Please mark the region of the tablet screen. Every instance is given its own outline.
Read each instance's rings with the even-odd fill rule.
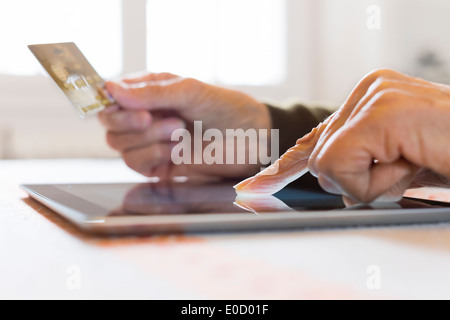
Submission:
[[[341,197],[316,190],[302,190],[291,188],[286,188],[273,196],[243,197],[237,196],[233,188],[234,182],[222,182],[205,184],[195,183],[155,183],[133,184],[122,183],[118,184],[87,184],[55,185],[47,193],[55,194],[54,198],[62,198],[64,194],[67,201],[68,195],[77,205],[81,202],[90,204],[91,208],[100,208],[103,213],[109,216],[151,215],[207,214],[241,213],[258,214],[295,211],[300,212],[340,210],[375,209],[396,209],[434,207],[442,207],[447,205],[442,203],[434,203],[427,201],[404,199],[397,203],[386,203],[375,205],[359,205],[347,208],[343,202]],[[100,212],[94,210],[96,215]],[[89,210],[83,210],[88,214]]]

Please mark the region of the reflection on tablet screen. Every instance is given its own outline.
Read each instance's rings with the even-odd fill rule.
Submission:
[[[286,188],[273,196],[257,197],[237,197],[233,186],[236,182],[223,182],[211,184],[179,183],[161,183],[129,184],[103,184],[81,185],[61,185],[56,187],[61,190],[90,203],[103,208],[112,216],[131,215],[166,215],[183,214],[252,213],[263,214],[267,212],[284,212],[295,211],[336,210],[381,209],[441,207],[446,205],[441,206],[424,201],[404,199],[398,203],[370,205],[359,205],[348,208],[343,204],[342,197],[315,190],[302,190],[290,188]]]

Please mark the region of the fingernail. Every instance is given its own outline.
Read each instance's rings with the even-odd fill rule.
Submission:
[[[105,87],[109,94],[114,97],[114,95],[116,95],[120,89],[124,89],[126,88],[123,82],[109,81],[105,83]]]
[[[111,81],[109,81],[105,83],[105,87],[108,92],[112,95],[115,91],[115,82]]]
[[[245,187],[245,186],[249,184],[253,181],[253,177],[249,178],[233,186],[234,189],[241,189]]]

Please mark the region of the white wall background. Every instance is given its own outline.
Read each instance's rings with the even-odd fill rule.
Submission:
[[[313,60],[316,66],[313,96],[310,98],[336,103],[343,100],[348,92],[362,75],[374,68],[386,67],[434,81],[450,83],[450,19],[450,1],[444,0],[371,0],[318,0],[316,9],[319,13],[317,31],[319,35],[317,41],[317,57]],[[368,6],[377,5],[381,11],[381,29],[370,30],[367,26],[367,19],[371,17],[366,11]]]
[[[218,84],[242,90],[260,99],[281,102],[296,100],[338,106],[361,77],[374,68],[387,67],[435,81],[450,83],[450,20],[450,0],[285,0],[282,19],[277,20],[283,33],[275,43],[281,47],[284,59],[280,65],[284,68],[281,79],[256,86],[222,82],[218,79],[213,80]],[[79,119],[68,102],[45,75],[25,76],[13,75],[3,72],[0,76],[0,158],[89,157],[113,157],[118,155],[108,149],[104,141],[104,132],[95,118],[86,120]],[[121,31],[111,31],[108,27],[108,9],[98,18],[101,27],[93,28],[95,45],[87,44],[82,48],[95,66],[101,63],[94,53],[110,48],[109,36],[119,37],[122,45],[122,74],[147,69],[146,40],[146,0],[122,0],[120,21]],[[367,9],[375,4],[380,10],[380,29],[369,29],[367,23],[371,16]],[[23,8],[19,11],[10,10],[8,15],[15,17],[15,22],[34,28],[22,13]],[[0,63],[15,59],[2,53],[9,44],[4,40],[0,46]],[[13,25],[0,31],[8,39],[18,31],[18,27]],[[0,0],[0,6],[3,11],[8,9],[9,0]],[[52,8],[42,7],[42,15]],[[39,16],[39,10],[35,9],[32,15]],[[73,5],[71,1],[59,0],[68,4]],[[23,54],[18,52],[17,59]],[[173,73],[177,70],[165,70]],[[169,22],[171,17],[165,17]]]

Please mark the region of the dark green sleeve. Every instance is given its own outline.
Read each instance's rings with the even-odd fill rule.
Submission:
[[[331,115],[331,111],[323,108],[315,107],[308,107],[301,105],[295,105],[287,109],[276,107],[271,105],[267,105],[271,116],[272,124],[272,129],[279,129],[279,139],[280,155],[284,154],[288,149],[295,145],[297,140],[309,132],[321,122]],[[318,187],[316,179],[308,173],[293,184],[309,187],[316,188]]]
[[[301,105],[296,105],[285,109],[268,105],[272,122],[272,129],[279,129],[280,145],[280,154],[282,154],[295,144],[297,140],[309,132],[321,122],[331,115],[330,111],[326,109],[317,107],[308,107]]]

